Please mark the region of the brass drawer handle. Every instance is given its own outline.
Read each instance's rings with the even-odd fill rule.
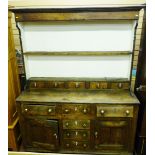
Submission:
[[[65,113],[69,113],[69,109],[65,109],[65,111],[64,109]]]
[[[71,145],[67,143],[66,146],[67,147],[69,147]]]
[[[84,143],[83,146],[85,149],[87,146],[87,144]]]
[[[56,140],[58,137],[56,133],[55,133],[52,135],[55,136]]]
[[[28,112],[28,109],[26,108],[23,110],[26,112]]]
[[[68,127],[69,125],[68,121],[67,123],[66,121],[65,126]]]
[[[76,88],[80,88],[78,87],[80,86],[78,82],[76,82],[75,85]]]
[[[83,111],[84,115],[85,114],[88,112],[86,108],[84,108]]]
[[[51,113],[52,111],[51,107],[49,110],[48,108],[48,112]]]
[[[76,146],[78,146],[78,142],[76,140],[75,145]]]
[[[106,112],[102,109],[100,111],[101,116],[102,115]]]
[[[95,138],[98,138],[98,132],[96,131],[94,135],[95,135]]]
[[[85,128],[86,126],[87,128],[87,124],[85,122],[82,126]]]
[[[100,87],[100,83],[97,83],[96,86],[99,90]]]
[[[87,137],[87,134],[85,133],[83,133],[83,137]]]
[[[66,133],[67,137],[70,137],[70,133]]]
[[[126,114],[127,116],[131,113],[130,112],[129,110],[126,110]]]

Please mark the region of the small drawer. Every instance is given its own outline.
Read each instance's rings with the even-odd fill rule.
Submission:
[[[51,88],[64,88],[65,86],[64,82],[54,81],[33,81],[32,83],[31,81],[29,87],[33,89],[35,88],[38,89],[44,88],[42,89]]]
[[[63,129],[90,129],[90,120],[63,120]]]
[[[64,130],[63,133],[63,138],[66,139],[77,139],[82,141],[87,140],[91,139],[90,138],[90,132],[86,130]]]
[[[73,141],[66,140],[64,141],[63,142],[63,147],[64,149],[73,150],[89,150],[90,149],[90,145],[88,141],[82,141],[84,142],[78,141],[73,140]]]
[[[119,82],[115,83],[111,83],[111,89],[129,89],[130,86],[128,82],[122,82],[118,83]]]
[[[56,106],[54,105],[33,105],[25,104],[23,105],[22,106],[22,113],[26,115],[49,115],[47,116],[51,115],[55,115]]]
[[[64,104],[62,107],[62,113],[65,115],[74,115],[72,114],[77,115],[79,114],[82,115],[80,114],[85,115],[90,115],[91,114],[91,110],[90,105],[84,104]]]
[[[97,106],[97,117],[133,117],[133,106]]]
[[[106,82],[90,82],[90,89],[107,89],[108,85],[108,83]]]
[[[68,88],[80,89],[84,89],[85,87],[85,82],[68,82]]]

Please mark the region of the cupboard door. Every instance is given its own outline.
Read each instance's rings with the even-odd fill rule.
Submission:
[[[58,135],[58,122],[57,120],[43,119],[25,119],[24,137],[24,142],[25,146],[29,146],[27,147],[32,148],[39,150],[45,150],[50,151],[55,150],[57,149],[59,144]]]
[[[127,150],[128,146],[129,136],[128,129],[129,131],[129,124],[127,120],[116,120],[112,121],[106,120],[99,120],[95,122],[95,149],[98,150],[111,150],[115,151],[120,150]]]

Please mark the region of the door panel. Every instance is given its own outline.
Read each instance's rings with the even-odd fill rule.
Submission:
[[[108,121],[104,120],[99,120],[95,122],[95,149],[104,150],[118,150],[127,149],[128,131],[128,129],[129,125],[127,120],[119,121],[121,120]]]
[[[57,149],[59,144],[58,135],[58,122],[57,120],[39,119],[25,119],[25,139],[24,137],[27,146],[40,149],[47,150],[55,150]]]

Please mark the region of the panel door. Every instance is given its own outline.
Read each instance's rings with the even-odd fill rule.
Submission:
[[[25,119],[24,127],[25,126],[23,135],[24,137],[24,143],[26,147],[39,150],[48,151],[56,150],[57,149],[59,144],[58,131],[58,122],[57,120],[43,119]]]
[[[94,132],[95,138],[95,149],[98,150],[110,150],[114,151],[121,150],[128,150],[128,144],[130,140],[129,139],[129,124],[127,120],[99,120],[95,121],[95,134]]]

